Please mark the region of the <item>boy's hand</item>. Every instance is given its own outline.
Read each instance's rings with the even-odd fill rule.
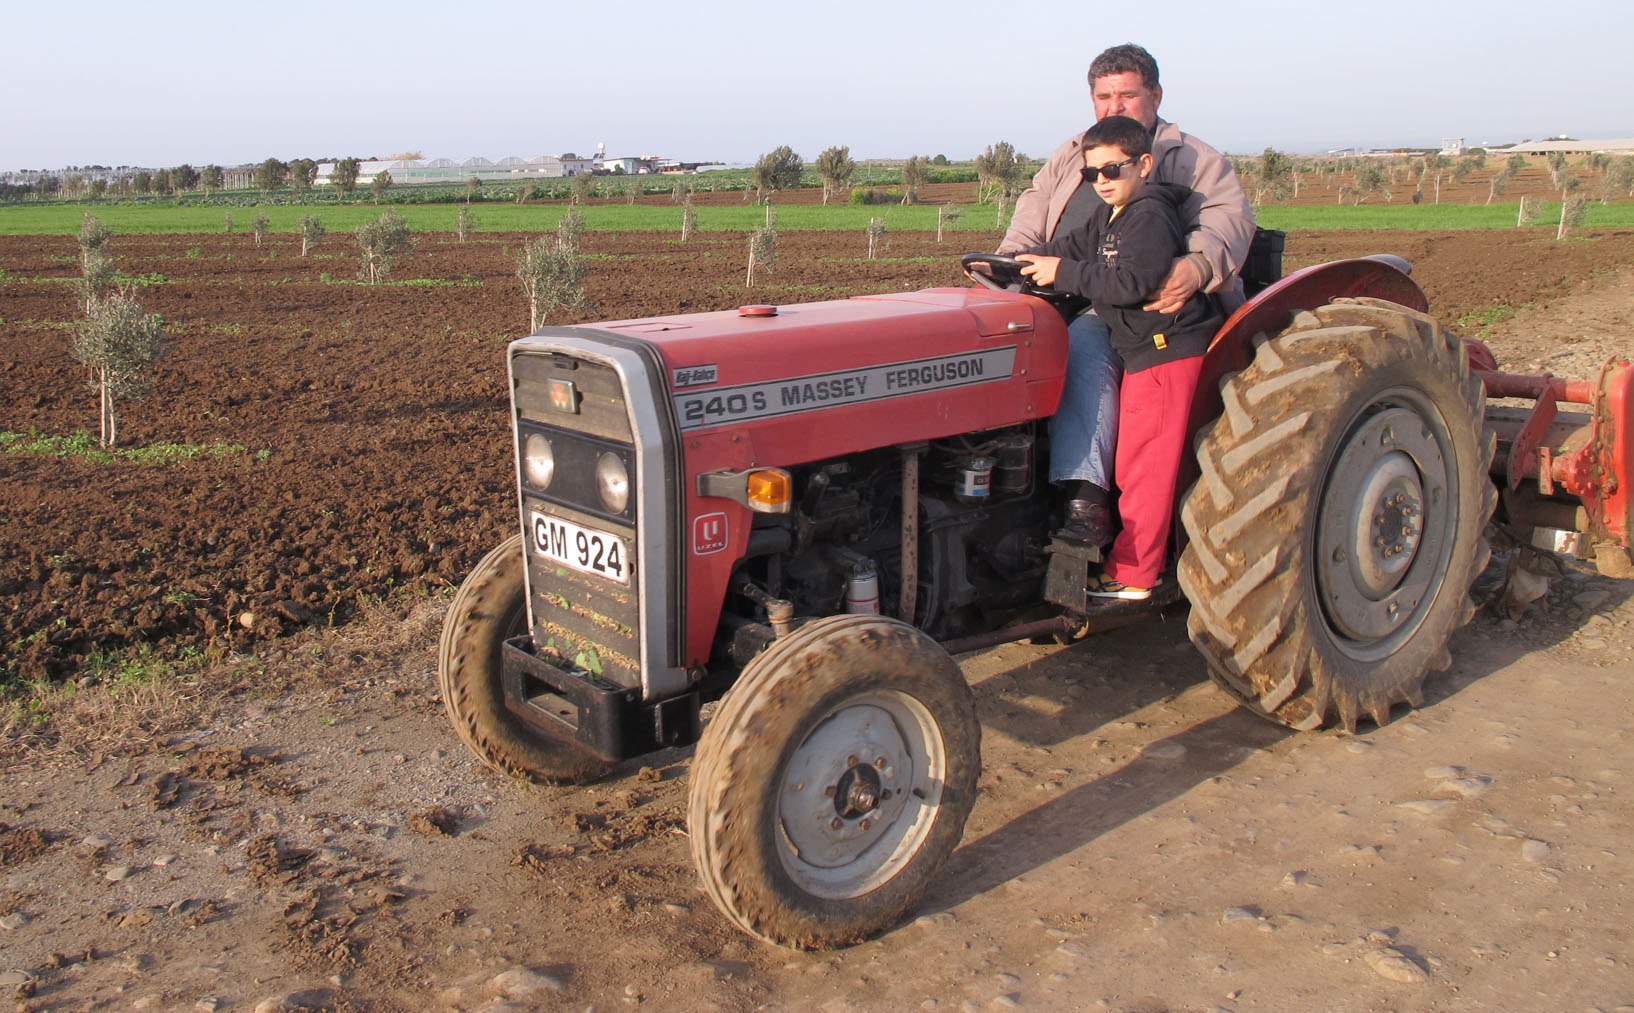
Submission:
[[[1197,265],[1187,257],[1175,258],[1168,275],[1143,309],[1168,314],[1177,313],[1190,297],[1202,286],[1203,278]]]
[[[1016,258],[1027,264],[1021,271],[1035,286],[1044,287],[1051,286],[1056,279],[1061,258],[1042,256],[1031,254],[1019,254]]]

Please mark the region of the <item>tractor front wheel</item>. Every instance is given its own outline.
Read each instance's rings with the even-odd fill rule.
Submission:
[[[504,774],[547,783],[567,783],[587,780],[605,773],[611,765],[574,745],[532,733],[505,707],[501,673],[502,642],[527,633],[527,608],[522,537],[515,534],[482,558],[460,587],[447,614],[438,647],[439,685],[447,713],[459,737],[490,767]]]
[[[799,948],[827,948],[860,942],[892,927],[918,901],[958,843],[973,802],[979,770],[979,727],[970,690],[955,662],[930,637],[903,623],[875,616],[854,615],[817,619],[776,643],[747,667],[704,732],[693,764],[688,822],[694,859],[710,896],[736,925],[762,940]]]
[[[1186,498],[1181,516],[1190,540],[1179,564],[1179,580],[1191,603],[1190,632],[1217,682],[1251,710],[1296,729],[1314,729],[1333,719],[1352,731],[1363,714],[1383,724],[1396,703],[1420,704],[1425,675],[1449,666],[1448,640],[1474,613],[1468,590],[1490,557],[1483,533],[1497,497],[1488,476],[1496,439],[1484,426],[1484,388],[1470,372],[1462,341],[1443,332],[1431,318],[1379,299],[1345,299],[1297,316],[1286,330],[1261,344],[1251,365],[1222,384],[1223,414],[1197,441],[1201,477]]]

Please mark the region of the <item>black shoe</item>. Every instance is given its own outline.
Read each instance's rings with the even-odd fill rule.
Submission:
[[[1106,505],[1082,499],[1067,500],[1064,526],[1055,533],[1054,537],[1101,547],[1110,542],[1113,536],[1111,511]]]

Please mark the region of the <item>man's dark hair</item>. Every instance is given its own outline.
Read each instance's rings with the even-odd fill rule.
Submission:
[[[1159,85],[1159,71],[1156,61],[1147,50],[1140,46],[1130,43],[1110,47],[1099,54],[1089,66],[1088,80],[1092,89],[1099,77],[1121,73],[1132,72],[1139,74],[1146,89],[1156,89]]]
[[[1139,120],[1124,116],[1108,116],[1098,121],[1086,130],[1082,139],[1082,146],[1085,151],[1098,146],[1109,146],[1121,149],[1127,157],[1138,159],[1141,155],[1150,154],[1152,135]]]

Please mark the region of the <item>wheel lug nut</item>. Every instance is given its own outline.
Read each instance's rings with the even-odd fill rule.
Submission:
[[[860,829],[863,831],[868,831],[871,826],[871,820],[863,819],[860,824]]]
[[[837,817],[832,820],[831,825],[832,829],[839,830],[843,828],[843,821]]]
[[[887,763],[887,759],[883,756],[880,756],[875,759],[874,763],[875,769],[884,769]]]

